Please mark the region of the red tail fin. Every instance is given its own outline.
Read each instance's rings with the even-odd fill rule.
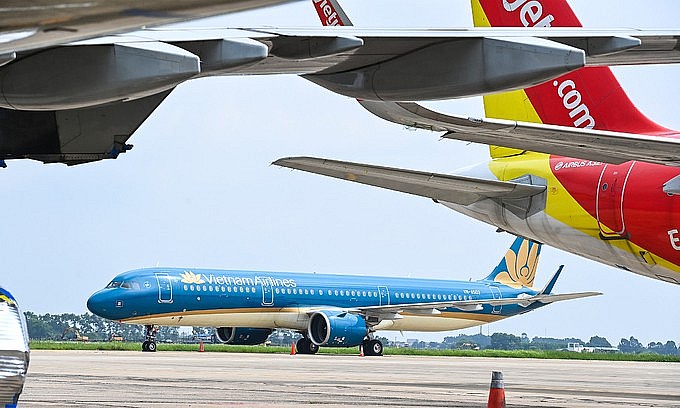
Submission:
[[[676,134],[676,132],[661,126],[649,119],[636,108],[608,67],[586,67],[539,85],[517,92],[486,96],[484,100],[487,117],[525,121],[529,118],[540,123],[653,135]],[[475,26],[499,26],[518,27],[527,26],[580,27],[581,23],[575,15],[566,0],[471,0]]]
[[[336,0],[312,0],[315,8],[323,26],[352,26],[352,24],[348,17],[340,6]]]

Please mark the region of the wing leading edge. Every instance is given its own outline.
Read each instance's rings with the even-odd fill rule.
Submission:
[[[272,164],[285,167],[388,189],[430,198],[434,200],[454,203],[464,205],[468,205],[486,198],[515,200],[535,196],[545,191],[545,186],[531,185],[461,176],[431,173],[324,159],[308,157],[291,157],[277,160]]]

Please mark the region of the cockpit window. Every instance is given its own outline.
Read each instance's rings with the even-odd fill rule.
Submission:
[[[139,283],[134,281],[118,281],[114,280],[109,283],[106,287],[107,288],[117,288],[132,289],[139,290],[141,287]]]
[[[140,286],[138,282],[130,281],[125,281],[121,283],[120,287],[123,288],[128,289],[132,289],[139,290],[140,288]]]

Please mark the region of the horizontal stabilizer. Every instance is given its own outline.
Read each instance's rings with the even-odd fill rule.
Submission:
[[[680,166],[680,138],[641,135],[618,132],[594,130],[561,126],[539,124],[498,119],[477,119],[454,115],[447,115],[426,108],[415,103],[383,102],[359,101],[363,106],[372,113],[386,120],[403,125],[437,131],[447,131],[444,137],[454,139],[526,150],[616,164],[634,160],[667,165]]]
[[[307,157],[292,157],[277,160],[273,164],[284,167],[291,168],[393,190],[430,198],[436,200],[464,205],[468,205],[485,198],[508,198],[513,199],[529,197],[539,194],[545,190],[544,186],[530,185],[460,176],[431,173],[324,159]]]

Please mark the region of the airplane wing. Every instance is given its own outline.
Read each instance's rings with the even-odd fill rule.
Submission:
[[[117,156],[127,139],[160,102],[155,100],[189,79],[210,76],[266,74],[296,74],[338,93],[361,99],[404,101],[452,98],[523,88],[587,65],[590,58],[600,58],[596,63],[620,63],[624,55],[626,63],[680,63],[679,31],[598,31],[579,29],[550,30],[474,29],[452,30],[408,30],[360,29],[352,27],[326,27],[322,29],[150,29],[46,47],[47,42],[18,46],[23,41],[10,38],[0,45],[0,160],[26,158],[73,164]],[[132,106],[130,102],[151,100],[155,103],[143,103],[143,111],[130,117],[119,115],[115,127],[102,126],[92,110],[114,106],[115,114]],[[223,2],[234,7],[270,4],[274,0],[242,1]],[[212,4],[210,0],[197,0],[185,4]],[[187,13],[173,19],[189,18],[191,7],[186,5]],[[50,26],[44,33],[57,33],[61,30]],[[66,120],[66,116],[79,118],[77,122]],[[156,16],[156,12],[141,13]]]
[[[292,0],[101,0],[93,1],[71,0],[8,0],[2,2],[0,9],[0,59],[12,53],[48,47],[97,36],[135,30],[145,26],[160,25],[285,3]]]
[[[443,137],[447,138],[546,153],[616,164],[634,160],[680,167],[680,135],[652,136],[531,123],[497,119],[477,119],[461,116],[443,114],[413,103],[360,101],[361,105],[374,114],[386,120],[403,125],[437,131],[446,131]]]
[[[536,302],[547,304],[560,301],[602,295],[598,292],[576,292],[578,293],[560,294],[543,294],[519,296],[515,298],[493,299],[486,299],[455,301],[429,302],[422,303],[402,304],[361,307],[355,309],[364,314],[382,317],[384,319],[388,319],[391,314],[397,315],[401,313],[424,314],[433,315],[440,314],[442,310],[449,308],[455,308],[464,311],[471,311],[482,310],[484,305],[494,306],[511,305],[519,305],[523,307],[527,307]]]
[[[545,190],[545,186],[532,185],[451,175],[423,172],[355,163],[307,157],[291,157],[277,160],[272,164],[276,165],[347,180],[425,197],[440,201],[468,205],[485,198],[509,200],[516,200],[530,197],[540,194]]]

